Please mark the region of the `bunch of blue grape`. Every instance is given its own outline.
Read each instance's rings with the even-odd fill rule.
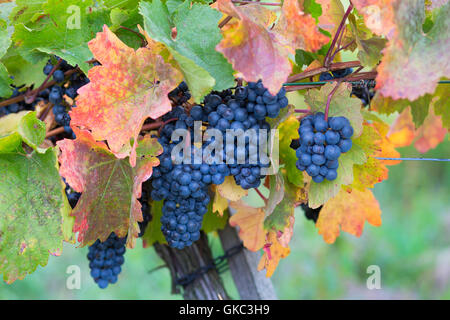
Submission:
[[[89,247],[88,255],[87,256],[89,261],[90,275],[101,289],[105,289],[109,284],[113,284],[117,282],[118,276],[121,272],[122,268],[121,267],[124,262],[124,255],[126,251],[125,244],[126,246],[126,237],[120,239],[113,231],[106,241],[102,242],[97,239],[95,243]]]
[[[4,107],[0,107],[0,117],[7,115],[11,113],[15,113],[26,110],[34,110],[37,102],[43,99],[42,94],[38,96],[38,97],[33,103],[29,104],[24,101],[21,101],[16,103],[12,103]],[[24,93],[24,92],[19,91],[24,87],[22,86],[18,87],[14,86],[12,86],[12,92],[9,98],[14,98]]]
[[[188,89],[187,83],[183,81],[183,82],[180,83],[178,87],[171,91],[168,95],[169,98],[177,105],[181,105],[186,102],[191,98],[191,95]]]
[[[150,207],[148,203],[148,198],[149,196],[147,191],[145,187],[148,182],[144,182],[142,191],[141,196],[142,197],[138,199],[141,205],[141,210],[143,218],[143,221],[139,222],[138,223],[140,230],[138,237],[142,237],[143,236],[148,225],[152,218],[150,211]]]
[[[369,105],[371,100],[372,100],[376,93],[374,89],[376,84],[374,80],[362,80],[357,83],[352,83],[352,89],[351,96],[355,96],[360,99],[363,105],[365,106]]]
[[[72,209],[76,206],[79,199],[81,195],[81,193],[75,192],[66,181],[63,177],[63,180],[66,185],[65,190],[65,191],[67,198]]]
[[[296,163],[297,168],[301,171],[306,171],[312,178],[315,183],[321,183],[325,180],[334,181],[337,177],[337,171],[339,164],[338,159],[342,153],[348,152],[352,146],[352,141],[353,129],[347,118],[343,117],[329,117],[327,122],[322,112],[319,112],[314,115],[309,115],[302,119],[299,127],[300,145],[296,150],[296,155],[298,159]]]
[[[193,164],[193,160],[190,164],[174,164],[171,157],[173,148],[180,141],[172,141],[172,132],[177,129],[186,129],[191,130],[191,143],[195,137],[192,130],[193,118],[187,114],[182,107],[178,106],[172,111],[164,116],[163,119],[179,119],[164,125],[158,140],[163,147],[163,152],[159,157],[160,165],[154,169],[152,176],[152,191],[151,196],[153,200],[164,200],[161,221],[162,225],[161,229],[169,245],[174,248],[182,249],[200,238],[200,231],[204,215],[207,211],[207,207],[210,201],[210,197],[208,193],[208,186],[214,182],[222,183],[227,173],[215,165],[210,165],[205,163]],[[195,158],[196,147],[192,146],[191,160]]]
[[[344,68],[346,69],[334,70],[335,71],[321,73],[319,77],[319,81],[326,81],[341,78],[345,77],[349,75],[353,72],[353,69],[351,68]]]
[[[264,176],[261,169],[269,166],[269,163],[261,160],[258,153],[259,139],[259,129],[270,131],[270,125],[265,121],[266,117],[275,118],[279,115],[281,109],[285,108],[288,104],[288,100],[284,88],[276,95],[272,95],[263,85],[261,81],[256,82],[251,82],[246,86],[237,86],[234,91],[230,89],[220,92],[213,92],[204,98],[204,107],[198,106],[194,106],[191,110],[191,115],[194,120],[200,120],[208,123],[208,128],[214,128],[226,133],[227,130],[243,130],[254,129],[257,135],[257,140],[246,139],[244,146],[238,145],[236,137],[231,141],[224,140],[224,146],[228,145],[234,149],[234,155],[226,155],[226,147],[222,158],[227,160],[230,172],[238,185],[245,189],[255,188],[259,186]],[[237,163],[239,159],[245,159],[245,163]]]
[[[53,111],[56,123],[63,127],[66,134],[74,139],[75,136],[70,126],[70,116],[68,113],[69,109],[77,106],[74,102],[71,106],[66,107],[67,104],[64,98],[64,95],[72,99],[77,98],[77,90],[81,87],[89,83],[89,79],[85,76],[78,73],[73,73],[67,80],[64,73],[74,68],[68,64],[65,60],[62,60],[58,67],[58,69],[53,72],[53,80],[58,83],[58,84],[51,87],[51,89],[46,89],[47,91],[48,100],[53,104]],[[51,60],[49,60],[43,70],[44,74],[49,75],[52,70],[53,70],[54,66]]]

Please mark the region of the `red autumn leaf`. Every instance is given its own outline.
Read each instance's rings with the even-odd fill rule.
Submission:
[[[306,51],[316,51],[329,41],[329,38],[320,32],[319,31],[314,19],[311,15],[303,13],[298,0],[284,0],[282,8],[282,13],[280,18],[273,30],[278,35],[282,36],[278,38],[279,42],[285,44],[287,49],[294,53],[295,53],[295,49],[302,49]]]
[[[297,0],[285,0],[283,7],[283,12],[278,24],[271,31],[269,27],[277,20],[274,12],[258,4],[253,4],[237,7],[232,4],[231,0],[217,0],[217,9],[239,21],[222,31],[224,39],[215,48],[226,57],[236,71],[240,72],[245,80],[255,82],[261,79],[272,94],[276,94],[291,72],[292,68],[288,57],[289,53],[296,49],[317,50],[330,39],[319,33],[313,18],[301,11]]]
[[[432,106],[422,126],[416,129],[412,118],[410,106],[408,108],[403,111],[392,125],[389,132],[389,139],[394,143],[396,147],[401,147],[408,146],[414,142],[414,146],[419,152],[424,153],[434,148],[443,141],[447,133],[447,129],[443,127],[441,116],[436,116]]]
[[[138,221],[142,221],[141,206],[137,199],[141,196],[142,183],[151,177],[153,167],[159,165],[159,160],[155,157],[163,151],[157,140],[148,135],[139,141],[136,166],[132,168],[127,159],[118,159],[110,152],[105,143],[101,142],[96,142],[89,131],[74,128],[77,138],[73,140],[65,139],[57,142],[62,152],[59,158],[61,164],[60,173],[74,190],[83,193],[72,213],[75,218],[74,233],[79,232],[78,240],[83,246],[92,244],[97,238],[104,242],[113,231],[120,237],[128,236],[128,245],[132,247],[139,232]]]
[[[341,229],[358,237],[362,234],[365,221],[375,226],[381,226],[381,213],[378,202],[370,190],[368,189],[361,191],[354,189],[349,193],[342,188],[339,193],[333,198],[326,202],[320,212],[316,225],[320,234],[322,234],[325,242],[332,244],[339,235]]]
[[[318,24],[321,28],[330,32],[332,36],[335,34],[345,12],[344,8],[340,0],[316,0],[316,2],[322,6],[322,13],[319,19],[319,24]]]
[[[387,0],[357,0],[353,2],[358,10],[364,15],[366,24],[371,30],[378,34],[385,35],[389,40],[387,47],[383,51],[383,58],[377,69],[376,88],[383,96],[395,99],[406,99],[413,101],[428,93],[433,93],[439,80],[443,77],[450,77],[450,57],[448,53],[450,49],[450,25],[447,20],[450,13],[450,1],[433,11],[433,27],[425,34],[422,29],[425,18],[425,12],[424,1],[420,0],[403,1]]]
[[[379,35],[383,35],[388,38],[392,38],[396,32],[396,28],[394,10],[394,5],[397,0],[353,0],[352,2],[357,10],[364,16],[365,23],[375,34]]]
[[[264,220],[265,214],[262,208],[254,208],[247,205],[240,200],[236,202],[230,202],[230,207],[238,211],[229,220],[230,225],[234,227],[237,226],[240,228],[239,235],[244,244],[246,248],[252,251],[256,251],[262,248],[264,244],[266,233],[264,229]]]
[[[133,167],[136,161],[136,154],[137,138],[144,122],[149,117],[156,119],[171,110],[171,104],[167,95],[181,80],[181,74],[169,64],[164,62],[163,58],[154,52],[153,47],[140,48],[136,51],[123,43],[108,27],[104,25],[103,32],[98,32],[95,39],[91,40],[88,44],[94,56],[102,65],[92,68],[89,72],[90,83],[78,90],[77,107],[70,112],[71,120],[71,125],[90,130],[95,140],[106,140],[111,150],[117,157],[124,158],[130,155],[130,162]]]

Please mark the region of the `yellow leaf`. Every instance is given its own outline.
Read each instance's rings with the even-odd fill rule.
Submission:
[[[262,208],[254,208],[247,205],[241,201],[236,202],[231,202],[230,207],[238,211],[231,217],[229,222],[231,226],[235,227],[237,224],[240,228],[239,235],[245,246],[248,250],[253,251],[257,251],[263,247],[266,233],[264,229],[264,218],[265,214]]]
[[[332,244],[339,235],[340,229],[358,237],[362,234],[365,221],[375,226],[381,226],[381,211],[378,202],[370,190],[361,191],[354,189],[350,192],[341,189],[339,193],[333,198],[326,202],[321,211],[318,219],[316,225],[320,234],[322,234],[325,242]]]
[[[275,231],[270,231],[267,237],[266,245],[264,247],[264,252],[263,256],[260,261],[258,267],[258,271],[263,270],[261,269],[266,269],[266,277],[271,277],[278,265],[280,259],[285,258],[289,255],[290,251],[289,247],[285,248],[278,242],[277,235]]]
[[[213,212],[218,212],[220,216],[223,216],[224,211],[228,208],[228,200],[220,195],[217,191],[217,190],[218,189],[214,190],[214,197],[213,204],[212,208]]]
[[[237,201],[248,194],[248,191],[243,189],[243,188],[236,184],[234,178],[231,176],[227,176],[222,184],[217,186],[216,189],[217,191],[222,197],[231,201]]]

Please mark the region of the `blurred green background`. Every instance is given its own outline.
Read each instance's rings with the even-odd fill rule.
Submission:
[[[450,299],[450,162],[439,162],[409,161],[389,168],[389,179],[375,186],[374,191],[382,209],[382,227],[374,227],[366,223],[363,234],[359,239],[343,232],[333,245],[326,244],[318,234],[313,222],[305,219],[302,209],[297,208],[294,235],[290,245],[292,254],[281,261],[272,278],[279,299]],[[170,295],[171,285],[168,269],[151,270],[163,264],[152,248],[144,250],[139,242],[134,250],[127,250],[125,265],[117,283],[104,290],[99,289],[89,276],[88,262],[86,258],[87,248],[78,249],[66,244],[61,257],[50,257],[48,265],[44,268],[40,267],[31,275],[10,285],[0,283],[0,299],[181,299],[181,295]],[[67,268],[71,265],[79,265],[82,275],[81,290],[66,289]],[[381,290],[368,290],[366,286],[367,275],[366,270],[369,265],[378,265],[381,269]],[[450,158],[450,142],[447,136],[444,143],[424,155],[428,157]],[[224,282],[231,297],[239,298],[229,273],[224,273]],[[210,241],[215,257],[223,253],[218,236],[210,235]],[[399,149],[403,156],[422,156],[412,147]]]

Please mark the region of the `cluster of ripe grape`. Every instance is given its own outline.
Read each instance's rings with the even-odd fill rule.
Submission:
[[[77,96],[77,90],[81,87],[89,83],[89,79],[85,75],[77,73],[72,73],[66,80],[65,72],[74,69],[75,67],[69,65],[65,60],[61,60],[57,68],[53,74],[53,80],[57,83],[49,89],[45,89],[43,92],[51,103],[53,104],[53,113],[55,117],[55,122],[64,128],[66,134],[74,140],[75,136],[70,126],[70,116],[68,112],[70,109],[76,107],[74,100]],[[49,75],[54,68],[55,64],[50,60],[49,60],[43,70],[44,74]],[[70,104],[63,96],[66,96],[72,100]]]
[[[95,243],[89,247],[88,255],[87,255],[89,262],[89,266],[91,270],[90,274],[99,287],[103,289],[107,287],[109,284],[113,284],[117,282],[118,276],[122,271],[121,266],[124,262],[124,255],[126,251],[125,244],[126,246],[126,237],[120,239],[113,231],[106,241],[102,242],[97,239]]]
[[[194,159],[196,148],[193,144],[194,135],[193,130],[194,121],[180,105],[162,118],[166,121],[172,119],[177,119],[164,125],[158,140],[163,147],[163,152],[159,157],[160,165],[153,170],[152,179],[152,191],[151,196],[153,200],[164,200],[161,221],[162,225],[161,229],[170,247],[181,249],[200,238],[200,230],[210,199],[208,192],[208,186],[212,183],[221,184],[228,173],[226,165],[206,164],[176,163],[172,162],[172,150],[180,141],[172,141],[172,134],[174,130],[179,129],[189,130],[191,139],[191,159]]]
[[[208,192],[209,185],[214,184],[218,185],[222,184],[227,176],[232,175],[237,183],[245,189],[254,188],[259,186],[263,177],[262,168],[268,167],[269,163],[263,163],[259,157],[258,148],[260,136],[259,129],[270,130],[270,125],[265,121],[266,117],[277,117],[281,109],[287,106],[288,102],[283,88],[277,95],[271,95],[261,81],[219,92],[212,92],[205,97],[203,105],[195,105],[187,111],[182,105],[178,105],[169,113],[163,116],[163,120],[167,123],[160,132],[159,139],[164,151],[159,157],[160,163],[159,167],[155,168],[152,177],[153,190],[151,196],[155,200],[164,200],[161,219],[162,231],[171,247],[182,249],[199,239],[203,216],[207,212],[210,199]],[[216,129],[223,133],[222,155],[217,158],[215,153],[208,158],[203,151],[215,140],[208,141],[200,147],[194,146],[194,135],[193,128],[195,120],[206,124],[206,129]],[[191,141],[191,159],[195,159],[195,154],[200,153],[201,159],[200,163],[173,163],[173,149],[180,141],[172,141],[172,133],[178,129],[188,130]],[[186,101],[191,97],[184,82],[169,95],[172,101]],[[249,129],[253,129],[256,135],[246,140],[244,145],[238,144],[237,138],[229,139],[226,134],[230,130],[238,135]],[[234,154],[226,153],[227,147],[234,150]],[[244,159],[243,163],[238,163],[238,159]]]
[[[298,130],[300,138],[299,145],[296,149],[296,155],[298,159],[296,163],[297,168],[302,171],[306,171],[312,178],[314,182],[319,183],[325,180],[334,181],[337,177],[337,169],[339,165],[338,159],[342,153],[349,151],[352,146],[352,141],[353,129],[347,118],[343,117],[331,117],[326,120],[323,112],[319,112],[313,115],[309,115],[302,119]]]
[[[288,104],[288,100],[284,88],[279,91],[276,95],[272,95],[263,85],[261,81],[256,82],[251,82],[246,86],[239,86],[235,88],[234,93],[231,89],[220,92],[213,92],[206,97],[204,101],[204,106],[194,106],[191,111],[191,116],[196,120],[208,122],[208,128],[217,129],[225,133],[229,130],[233,130],[237,133],[235,137],[224,139],[224,153],[221,158],[226,159],[231,174],[238,185],[245,189],[255,188],[259,186],[264,175],[261,169],[269,167],[268,158],[262,159],[258,148],[262,145],[260,138],[260,129],[265,130],[268,134],[270,130],[270,125],[265,121],[266,117],[275,118],[279,115],[281,109],[285,108]],[[249,129],[254,130],[254,134],[252,138],[247,137],[244,145],[238,144],[238,139],[239,133]],[[233,154],[226,152],[226,150],[234,150]],[[244,161],[237,161],[242,158]]]

